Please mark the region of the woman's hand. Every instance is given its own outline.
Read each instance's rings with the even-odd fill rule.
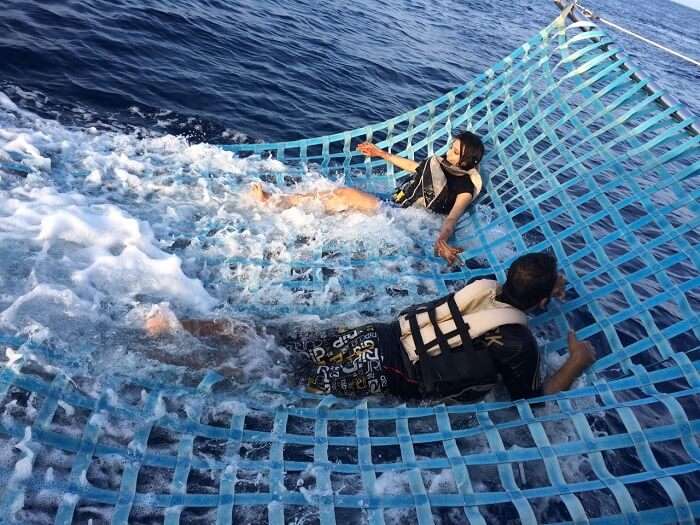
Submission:
[[[458,255],[463,252],[463,248],[458,248],[450,246],[447,242],[439,238],[434,245],[434,254],[437,256],[443,257],[451,266],[456,262],[462,263],[461,259]]]
[[[419,164],[416,161],[402,157],[397,155],[393,155],[379,148],[375,145],[369,142],[365,142],[357,145],[357,151],[369,157],[378,157],[383,159],[389,163],[405,171],[411,171],[415,172]]]
[[[375,145],[369,142],[365,142],[358,145],[357,148],[358,151],[363,154],[370,157],[377,157],[386,158],[387,153],[379,148]]]

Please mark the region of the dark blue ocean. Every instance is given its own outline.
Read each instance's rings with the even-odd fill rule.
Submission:
[[[416,1],[390,0],[343,2],[256,0],[251,1],[187,0],[44,1],[6,0],[0,13],[0,89],[20,104],[67,124],[145,128],[164,133],[184,134],[193,140],[219,143],[242,139],[240,133],[257,142],[323,135],[384,120],[424,103],[473,77],[507,54],[555,17],[558,11],[551,1]],[[697,59],[700,54],[700,12],[666,0],[602,0],[589,3],[601,16]],[[613,33],[635,62],[657,79],[658,84],[686,103],[696,115],[700,112],[700,69],[628,37]]]

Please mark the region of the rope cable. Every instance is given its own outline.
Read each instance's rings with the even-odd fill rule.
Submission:
[[[700,67],[700,61],[694,59],[645,37],[639,34],[618,25],[604,18],[599,16],[589,9],[577,2],[574,2],[575,5],[584,15],[593,20],[599,21],[622,32],[638,39],[644,42],[654,46],[694,65]]]

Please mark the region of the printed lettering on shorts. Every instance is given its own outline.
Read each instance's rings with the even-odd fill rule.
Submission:
[[[380,350],[378,346],[378,335],[374,326],[370,325],[343,333],[328,340],[323,344],[318,344],[307,353],[315,365],[315,373],[308,380],[309,385],[324,392],[352,396],[374,394],[381,392],[388,384],[388,380],[382,370]]]
[[[342,348],[347,342],[352,340],[357,337],[358,333],[356,329],[341,334],[339,338],[335,340],[332,344],[333,348],[338,349]]]

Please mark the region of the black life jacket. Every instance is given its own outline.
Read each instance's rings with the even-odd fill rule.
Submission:
[[[469,331],[469,326],[464,321],[452,293],[444,297],[418,305],[413,306],[401,313],[409,322],[412,338],[419,358],[416,365],[422,392],[427,395],[438,394],[441,390],[452,391],[464,385],[494,385],[497,381],[497,369],[488,350],[475,350]],[[417,314],[427,312],[435,332],[440,353],[436,355],[429,354],[417,320]],[[443,334],[440,330],[436,316],[436,308],[446,303],[456,326],[454,331]],[[448,340],[458,334],[463,345],[455,347],[450,347]]]
[[[469,174],[458,168],[445,165],[438,156],[433,156],[420,164],[415,174],[405,177],[398,185],[392,196],[392,201],[404,208],[414,205],[420,206],[439,213],[446,213],[445,204],[449,197],[449,190],[446,172],[452,172],[455,176],[460,171],[459,175],[470,178]]]

